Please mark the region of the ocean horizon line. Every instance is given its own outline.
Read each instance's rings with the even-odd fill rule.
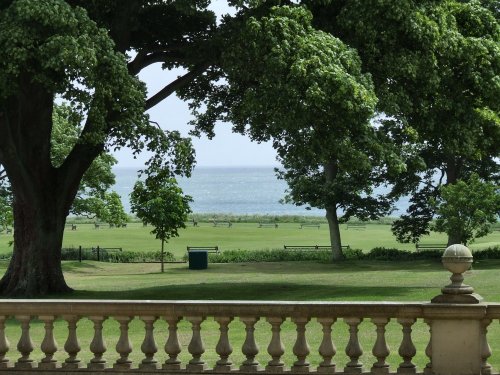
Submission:
[[[282,167],[279,165],[243,165],[239,166],[235,165],[196,165],[195,164],[194,169],[246,169],[269,168],[277,168]],[[144,166],[123,166],[117,165],[112,167],[112,169],[129,169],[127,170],[133,169],[137,170],[146,167]]]

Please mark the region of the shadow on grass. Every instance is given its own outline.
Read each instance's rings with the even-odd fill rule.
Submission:
[[[95,262],[87,262],[69,261],[65,261],[63,264],[64,273],[65,272],[81,273],[94,272],[100,269],[99,264]]]
[[[440,260],[393,261],[386,261],[348,260],[335,263],[321,263],[312,261],[282,262],[264,262],[260,263],[256,262],[240,263],[209,263],[208,269],[203,272],[209,272],[225,274],[244,273],[281,274],[313,274],[330,272],[337,273],[351,273],[360,271],[364,272],[397,271],[428,272],[433,272],[443,270]],[[186,272],[192,272],[187,265],[183,267],[174,269],[179,274]]]
[[[113,300],[120,299],[183,300],[300,300],[304,301],[313,300],[348,300],[355,301],[368,300],[373,301],[380,300],[395,299],[408,296],[417,290],[421,293],[428,289],[432,295],[436,288],[411,286],[405,287],[359,286],[336,286],[310,285],[287,283],[249,283],[233,284],[229,286],[225,283],[201,283],[195,284],[172,286],[162,286],[122,291],[95,291],[81,290],[65,295],[60,295],[55,298],[90,299]]]

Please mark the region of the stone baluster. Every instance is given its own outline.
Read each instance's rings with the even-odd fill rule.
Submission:
[[[259,370],[259,362],[255,358],[259,352],[259,348],[255,340],[254,333],[255,329],[255,325],[259,318],[257,317],[241,317],[240,320],[245,324],[246,336],[245,340],[242,347],[242,353],[246,356],[246,360],[242,364],[240,367],[240,371],[245,371],[254,372]]]
[[[491,319],[482,319],[481,322],[481,330],[482,328],[481,337],[481,357],[482,361],[481,368],[481,375],[490,375],[492,372],[492,366],[488,363],[488,359],[492,354],[491,348],[488,342],[487,337],[487,329],[491,322]]]
[[[385,328],[389,321],[389,318],[384,318],[379,317],[371,319],[373,324],[375,324],[376,328],[376,340],[374,346],[372,350],[373,355],[377,358],[377,362],[374,363],[372,367],[372,374],[389,374],[389,365],[386,361],[386,358],[389,356],[390,352],[389,348],[386,342],[385,334],[386,330]]]
[[[428,324],[429,328],[430,338],[429,336],[429,341],[426,347],[425,352],[426,356],[429,358],[429,362],[426,365],[423,371],[424,375],[433,375],[432,364],[432,323],[430,320],[424,319],[425,323]]]
[[[107,348],[102,335],[103,323],[108,317],[102,316],[89,316],[89,319],[93,322],[94,326],[94,335],[92,340],[90,344],[90,350],[94,355],[87,367],[90,369],[98,370],[106,368],[106,361],[103,357],[103,354],[106,352]]]
[[[232,363],[229,357],[232,353],[233,349],[230,344],[228,335],[229,327],[229,323],[234,319],[231,317],[215,317],[215,321],[219,324],[220,337],[216,346],[216,352],[220,358],[216,363],[214,371],[224,372],[228,372],[232,370]]]
[[[398,373],[411,374],[416,373],[416,366],[411,362],[416,353],[416,349],[413,343],[411,335],[412,331],[412,325],[415,323],[416,319],[412,318],[398,318],[398,323],[402,325],[403,338],[398,351],[399,355],[403,358],[403,362],[399,365],[398,369]]]
[[[128,335],[129,329],[129,324],[133,317],[127,316],[116,316],[115,320],[119,322],[120,326],[120,335],[116,345],[116,350],[120,357],[113,366],[114,369],[118,369],[125,370],[130,369],[132,365],[132,361],[128,358],[133,349]]]
[[[297,359],[294,363],[292,367],[292,372],[309,372],[310,366],[309,362],[307,361],[307,357],[310,353],[310,349],[305,335],[306,329],[306,325],[310,319],[306,317],[295,317],[291,319],[296,325],[297,338],[293,348],[293,352]]]
[[[68,357],[63,364],[62,367],[66,369],[77,369],[83,366],[80,360],[77,356],[81,349],[78,339],[76,330],[79,317],[72,315],[66,315],[62,317],[68,324],[68,336],[64,346],[64,350],[68,353]]]
[[[5,322],[7,318],[6,316],[0,316],[0,369],[4,369],[10,367],[10,360],[6,357],[6,353],[9,351],[10,347],[10,343],[7,338],[5,332]]]
[[[15,364],[15,368],[24,369],[30,369],[36,366],[35,362],[29,357],[34,348],[34,346],[30,336],[30,326],[31,316],[25,315],[21,315],[14,317],[19,321],[21,325],[21,336],[17,345],[17,349],[21,354],[21,356]]]
[[[181,352],[181,347],[178,338],[177,332],[178,328],[177,325],[181,318],[177,317],[168,316],[164,319],[167,321],[169,334],[164,348],[166,353],[169,357],[165,362],[162,367],[164,369],[170,371],[177,371],[181,369],[181,362],[178,358],[178,356]]]
[[[53,334],[55,316],[40,316],[38,318],[44,322],[45,333],[44,338],[41,344],[41,349],[45,356],[41,361],[38,366],[41,369],[54,369],[60,367],[56,360],[53,357],[58,350],[58,346]]]
[[[154,337],[154,323],[158,318],[154,316],[141,316],[140,318],[145,324],[145,337],[141,346],[141,351],[145,354],[145,358],[144,358],[139,366],[140,369],[149,370],[154,370],[158,369],[157,360],[153,357],[158,350]]]
[[[335,373],[336,369],[336,365],[332,362],[332,358],[336,355],[336,348],[332,340],[332,325],[336,322],[336,318],[318,318],[317,320],[322,326],[323,337],[319,349],[319,353],[323,360],[319,365],[317,369],[318,373]]]
[[[272,337],[267,349],[268,352],[272,359],[268,363],[266,367],[266,372],[284,372],[284,363],[281,358],[285,352],[285,348],[282,342],[281,337],[281,325],[285,319],[281,317],[268,317],[267,322],[271,324]]]
[[[345,352],[350,359],[345,368],[343,372],[350,373],[362,373],[362,364],[359,359],[363,353],[358,337],[358,325],[362,322],[362,318],[353,318],[344,318],[344,320],[349,326],[349,331],[350,335],[348,343]]]
[[[201,324],[205,319],[205,317],[197,316],[199,317],[185,317],[192,325],[192,337],[190,342],[188,346],[188,351],[193,357],[185,368],[189,371],[198,372],[207,370],[207,364],[200,358],[205,351],[204,344],[202,340],[201,333]]]

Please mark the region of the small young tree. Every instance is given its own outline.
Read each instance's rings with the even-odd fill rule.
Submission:
[[[473,241],[477,238],[482,237],[491,232],[491,224],[496,223],[500,212],[500,188],[492,183],[482,181],[477,174],[473,174],[467,181],[458,181],[457,183],[443,186],[440,190],[440,199],[434,202],[438,216],[435,222],[433,229],[439,232],[444,232],[449,235],[451,233],[458,233],[460,242],[465,245]]]
[[[161,272],[164,272],[164,244],[170,237],[178,237],[178,228],[185,228],[185,223],[187,216],[191,211],[189,204],[192,200],[190,196],[184,195],[182,189],[177,185],[177,181],[172,178],[159,179],[149,178],[145,181],[137,181],[131,194],[131,210],[146,224],[151,224],[154,228],[151,232],[156,238],[161,240]]]

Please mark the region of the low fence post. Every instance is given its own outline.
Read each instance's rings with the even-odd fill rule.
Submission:
[[[82,247],[80,244],[79,249],[79,262],[82,262]]]
[[[100,261],[100,249],[98,245],[97,248],[97,261]]]

